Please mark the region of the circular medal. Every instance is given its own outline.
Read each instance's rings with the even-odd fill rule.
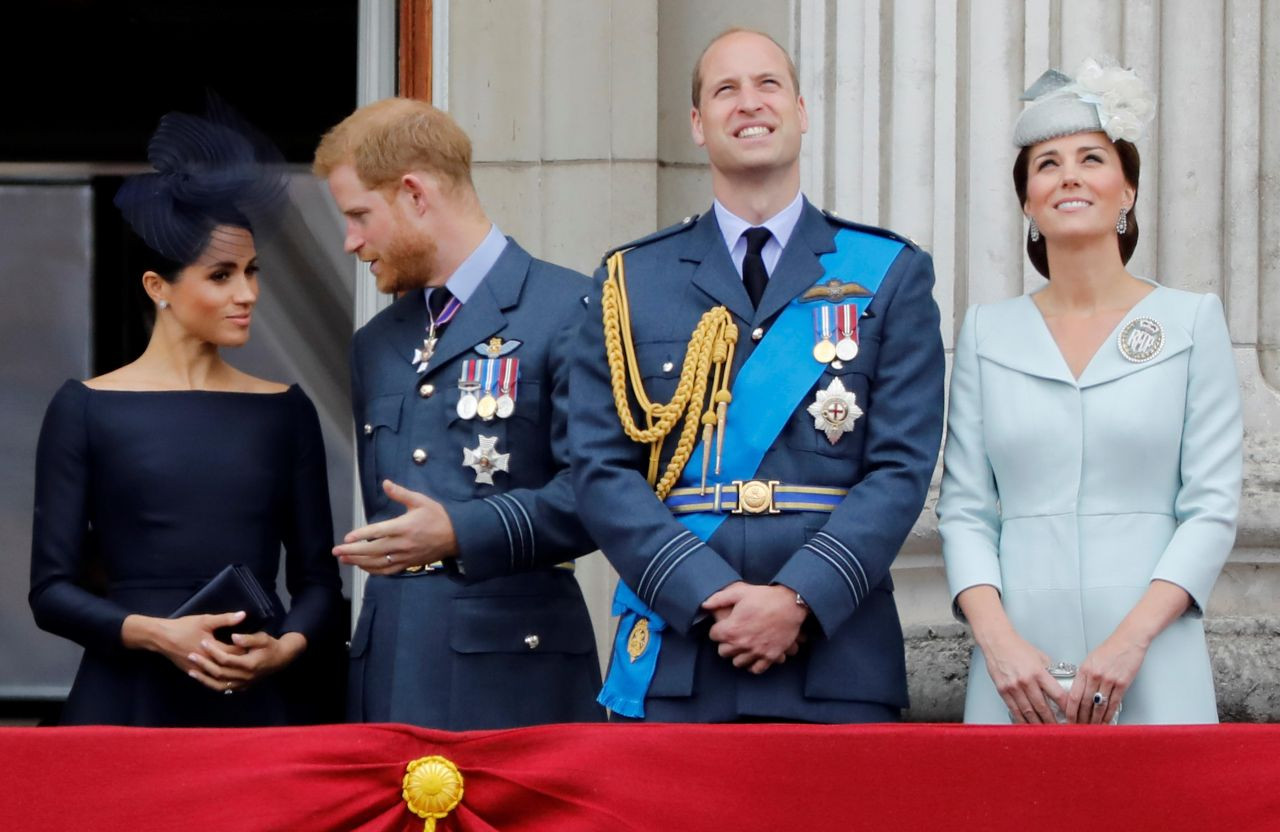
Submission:
[[[477,412],[481,419],[485,421],[489,421],[494,417],[497,406],[496,400],[490,393],[486,393],[479,401],[477,407]]]
[[[825,364],[829,363],[836,358],[837,352],[836,347],[829,339],[823,339],[814,346],[813,351],[813,357],[819,362]]]
[[[498,397],[496,401],[496,415],[500,418],[505,419],[510,417],[514,411],[514,401],[508,394],[503,394]]]
[[[1131,321],[1123,328],[1118,337],[1118,347],[1125,359],[1133,363],[1144,363],[1156,357],[1162,349],[1164,340],[1163,330],[1160,323],[1149,317],[1141,317]]]
[[[858,343],[851,338],[847,337],[840,339],[835,346],[835,355],[842,361],[851,361],[855,359],[858,353],[859,349]]]
[[[460,398],[457,404],[456,409],[458,417],[464,420],[468,420],[472,419],[476,416],[478,403],[476,397],[470,393],[464,393]]]

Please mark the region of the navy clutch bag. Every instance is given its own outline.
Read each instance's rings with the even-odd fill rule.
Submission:
[[[244,610],[245,618],[233,627],[219,629],[216,634],[224,641],[231,632],[250,633],[266,630],[276,617],[275,605],[270,594],[266,592],[251,569],[241,564],[230,564],[212,578],[168,617],[172,619],[190,615],[207,614],[221,614]]]

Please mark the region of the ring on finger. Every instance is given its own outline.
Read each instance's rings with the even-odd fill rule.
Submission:
[[[393,563],[393,559],[391,554],[387,554],[385,557],[387,565],[391,565]]]
[[[1098,691],[1093,694],[1092,701],[1095,706],[1102,706],[1106,704],[1108,700],[1108,697],[1099,691]]]

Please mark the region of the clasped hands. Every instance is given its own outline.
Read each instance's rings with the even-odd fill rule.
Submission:
[[[984,648],[989,673],[1015,724],[1037,723],[1054,724],[1059,721],[1048,705],[1053,702],[1069,724],[1110,724],[1145,657],[1145,647],[1116,632],[1091,652],[1081,664],[1069,690],[1064,689],[1048,671],[1049,656],[1010,630],[1004,637]]]
[[[162,654],[180,670],[210,689],[221,692],[237,691],[289,665],[307,648],[306,637],[296,632],[288,632],[277,638],[265,632],[232,634],[232,644],[215,638],[215,631],[241,623],[246,613],[241,611],[212,615],[193,615],[170,619],[133,614],[125,619],[122,630],[122,641],[127,648],[149,650]]]
[[[388,498],[405,506],[405,512],[399,516],[352,530],[343,538],[343,543],[333,548],[333,553],[342,563],[352,565],[374,575],[386,575],[398,573],[415,566],[422,566],[457,555],[457,542],[452,523],[440,503],[424,494],[407,489],[387,479],[381,484]]]
[[[795,656],[806,637],[801,628],[808,614],[808,608],[797,603],[796,591],[781,585],[754,585],[738,580],[709,596],[701,606],[716,618],[708,634],[718,645],[719,656],[732,660],[735,667],[746,669],[755,674],[761,674],[775,664],[783,664],[789,656]]]

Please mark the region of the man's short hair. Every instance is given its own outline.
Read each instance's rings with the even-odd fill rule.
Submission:
[[[392,187],[408,172],[418,170],[436,174],[448,185],[471,185],[471,143],[467,136],[448,114],[423,101],[405,98],[388,98],[361,107],[324,135],[315,153],[312,172],[325,179],[340,165],[352,164],[361,182],[369,189]]]
[[[794,89],[799,94],[798,74],[795,64],[787,50],[774,38],[766,32],[745,27],[733,27],[723,31],[708,42],[697,58],[693,67],[691,91],[692,95],[692,104],[695,109],[700,108],[700,94],[703,81],[702,72],[702,62],[709,49],[720,40],[733,34],[744,33],[758,35],[768,39],[781,51],[785,58]]]

